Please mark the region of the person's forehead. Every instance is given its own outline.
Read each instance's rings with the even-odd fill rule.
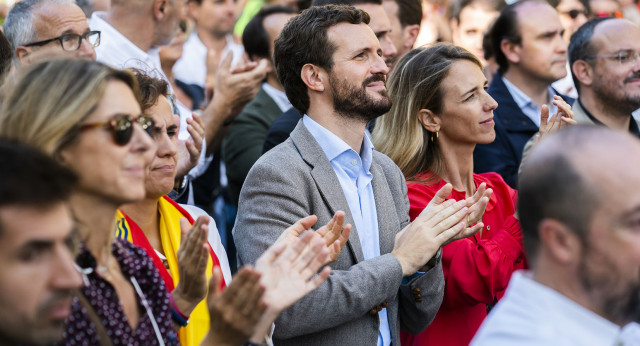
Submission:
[[[373,49],[374,51],[380,49],[380,44],[372,29],[364,23],[354,24],[342,22],[329,28],[327,31],[327,37],[336,47],[336,52],[333,54],[341,54],[367,48]]]
[[[357,4],[356,7],[365,11],[370,15],[370,20],[369,27],[376,33],[387,31],[391,31],[391,26],[389,18],[382,5],[374,4]]]
[[[25,244],[32,241],[46,241],[55,242],[64,241],[71,233],[73,229],[73,220],[69,206],[65,203],[61,202],[50,206],[29,206],[17,205],[0,207],[0,224],[2,225],[0,233],[0,237],[3,248],[11,247],[12,250]]]
[[[593,46],[595,47],[598,54],[606,51],[606,53],[614,53],[619,50],[624,49],[632,49],[640,51],[640,27],[624,19],[610,19],[602,22],[595,27],[592,38]]]
[[[296,15],[292,13],[275,13],[268,16],[264,18],[263,23],[264,28],[270,35],[275,36],[279,35],[279,34],[289,20]],[[277,37],[272,37],[273,40]]]
[[[67,32],[72,32],[81,34],[89,30],[89,24],[82,10],[76,4],[60,4],[46,3],[34,11],[33,15],[34,25],[38,34],[46,34],[58,35]]]
[[[557,11],[549,5],[545,3],[533,2],[529,2],[520,6],[516,9],[517,17],[517,23],[521,36],[536,36],[542,33],[550,31],[562,30],[562,26]]]
[[[559,11],[580,10],[581,10],[585,8],[584,4],[580,1],[578,0],[561,0],[556,8]]]
[[[158,99],[156,105],[152,109],[153,111],[152,116],[157,126],[168,127],[175,124],[172,110],[172,106],[167,97],[161,95]]]
[[[484,6],[477,4],[470,4],[469,6],[465,6],[460,12],[459,19],[459,24],[462,25],[466,24],[469,25],[480,24],[479,21],[488,21],[490,22],[498,16],[500,12],[496,10],[490,9]]]

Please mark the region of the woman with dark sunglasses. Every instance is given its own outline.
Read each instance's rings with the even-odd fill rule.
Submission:
[[[79,175],[79,183],[71,198],[71,205],[83,245],[75,260],[86,282],[75,299],[70,313],[51,317],[66,321],[63,344],[120,345],[145,345],[149,344],[170,345],[178,343],[169,305],[169,296],[160,276],[144,250],[114,236],[114,216],[119,206],[139,201],[145,197],[144,177],[156,148],[151,136],[155,128],[153,120],[142,115],[136,79],[130,72],[117,70],[92,61],[54,60],[37,65],[23,73],[4,102],[0,123],[0,137],[12,138],[40,149],[56,158]]]

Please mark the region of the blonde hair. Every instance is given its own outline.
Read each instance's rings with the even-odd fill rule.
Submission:
[[[375,148],[390,157],[400,168],[407,180],[412,181],[422,181],[424,177],[419,177],[420,173],[429,170],[439,176],[444,172],[444,164],[436,134],[428,131],[424,128],[418,118],[419,111],[426,108],[436,114],[442,113],[444,91],[442,87],[442,82],[446,77],[452,64],[456,61],[462,59],[472,61],[482,69],[481,64],[473,54],[462,48],[449,43],[438,43],[431,46],[413,49],[400,60],[389,77],[387,84],[389,95],[393,102],[392,107],[389,112],[377,120],[372,136]]]
[[[28,68],[20,77],[4,102],[0,116],[0,137],[24,142],[54,156],[58,154],[61,148],[70,143],[77,135],[82,121],[96,109],[104,94],[108,81],[115,80],[122,81],[130,87],[139,103],[138,85],[135,78],[130,72],[115,69],[91,60],[48,60]]]

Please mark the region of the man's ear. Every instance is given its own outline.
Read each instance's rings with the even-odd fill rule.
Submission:
[[[168,3],[169,0],[154,0],[153,7],[153,13],[155,20],[159,20],[163,19],[166,14]]]
[[[594,77],[594,72],[593,68],[590,64],[583,60],[576,60],[571,67],[571,69],[573,74],[580,83],[588,86],[592,85]]]
[[[424,128],[428,131],[434,133],[440,131],[441,119],[430,110],[426,109],[421,109],[418,114],[418,119]]]
[[[321,92],[325,90],[325,82],[328,78],[328,77],[324,69],[312,64],[305,64],[302,68],[301,73],[301,77],[302,81],[306,84],[309,89],[314,91]]]
[[[561,222],[554,219],[545,219],[540,222],[538,229],[540,244],[551,257],[559,264],[567,265],[579,261],[582,251],[582,243],[579,237],[576,233]]]
[[[28,63],[30,59],[31,52],[31,48],[29,47],[22,46],[18,46],[15,51],[16,57],[18,61],[21,65],[28,64]]]
[[[404,48],[408,50],[412,49],[415,42],[419,33],[420,25],[418,24],[414,24],[416,25],[407,25],[403,30],[403,42]]]
[[[511,63],[519,63],[521,59],[521,46],[507,39],[503,39],[500,44],[500,48],[503,53],[507,59]]]

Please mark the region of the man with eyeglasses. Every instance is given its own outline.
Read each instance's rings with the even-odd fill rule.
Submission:
[[[569,57],[574,81],[579,93],[579,97],[572,107],[575,119],[580,124],[590,124],[603,125],[621,131],[627,131],[640,138],[640,132],[638,122],[632,117],[632,113],[640,107],[640,63],[639,59],[640,49],[640,27],[627,20],[611,17],[592,19],[578,29],[571,39],[569,47]]]
[[[96,59],[96,54],[94,48],[100,44],[101,35],[100,31],[91,31],[86,18],[82,11],[73,0],[24,0],[16,3],[7,16],[4,27],[5,34],[10,42],[14,53],[14,62],[17,67],[29,65],[42,60],[65,57],[72,58]]]

